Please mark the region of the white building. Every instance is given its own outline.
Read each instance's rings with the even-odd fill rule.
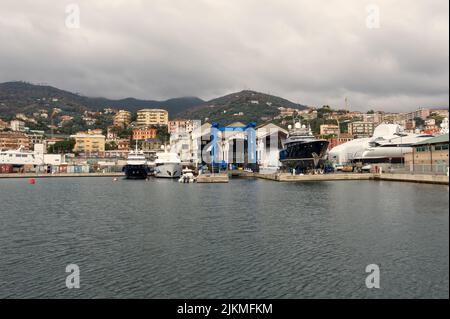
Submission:
[[[24,132],[25,130],[25,122],[18,120],[12,120],[10,123],[11,130],[13,131]]]
[[[192,130],[188,131],[184,130],[181,132],[176,132],[171,134],[170,141],[171,151],[172,151],[178,154],[182,162],[187,163],[191,163],[199,166],[202,162],[202,150],[208,147],[208,145],[210,142],[211,128],[211,124],[207,123],[200,126],[200,121],[193,121],[197,123],[193,127],[192,125]]]
[[[278,170],[281,165],[279,159],[279,155],[288,134],[288,132],[282,128],[276,125],[270,123],[266,125],[261,127],[256,130],[257,142],[257,162],[260,168],[261,172],[269,171],[274,171]]]

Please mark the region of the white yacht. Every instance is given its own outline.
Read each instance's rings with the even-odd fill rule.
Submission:
[[[26,151],[23,147],[19,147],[19,149],[15,150],[0,151],[0,164],[6,164],[18,166],[29,165],[36,165],[34,166],[44,165],[44,162],[42,156],[36,156],[39,155],[32,151]]]
[[[403,162],[404,154],[412,152],[412,145],[434,136],[427,134],[406,133],[400,125],[394,124],[380,124],[375,130],[372,138],[366,138],[356,139],[333,148],[329,153],[329,159],[338,164],[347,164],[351,162],[376,163],[399,163]]]
[[[158,152],[156,156],[154,173],[155,177],[162,178],[179,178],[182,172],[182,168],[181,161],[177,153],[165,152]]]

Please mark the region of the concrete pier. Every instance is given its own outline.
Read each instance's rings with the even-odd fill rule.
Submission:
[[[125,177],[124,173],[120,172],[121,173],[58,173],[54,174],[28,173],[16,173],[4,174],[0,174],[0,179],[5,178],[51,178],[74,177]]]
[[[279,173],[277,174],[255,174],[255,177],[265,179],[282,182],[298,182],[321,181],[328,181],[351,180],[369,180],[374,179],[374,174],[334,174],[312,175],[294,175],[286,173]]]
[[[378,174],[366,173],[362,174],[356,173],[346,173],[315,175],[292,175],[287,173],[265,174],[246,172],[240,172],[240,174],[233,174],[231,177],[241,177],[256,178],[280,182],[307,182],[330,181],[373,180],[422,183],[445,185],[449,185],[449,176],[425,174],[394,174],[388,173]],[[25,173],[12,173],[10,174],[0,174],[0,179],[23,178],[50,178],[93,177],[125,177],[124,173],[67,173],[47,174]],[[228,183],[230,178],[229,174],[221,173],[222,174],[200,175],[196,178],[198,183]]]
[[[406,182],[423,183],[434,184],[449,185],[449,176],[436,175],[416,174],[393,174],[387,173],[385,174],[375,174],[375,179],[378,180],[391,181]]]
[[[197,178],[197,183],[227,183],[229,182],[229,178],[228,174],[213,174],[209,175],[199,175]]]
[[[434,184],[449,185],[449,177],[445,176],[409,174],[378,174],[366,173],[362,174],[356,173],[345,173],[317,175],[294,175],[285,173],[269,174],[260,174],[256,173],[253,175],[257,178],[281,182],[303,182],[326,181],[338,181],[361,180],[376,180],[393,181],[406,182],[425,183]]]

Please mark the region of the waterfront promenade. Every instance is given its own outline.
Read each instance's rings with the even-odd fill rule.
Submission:
[[[256,174],[253,175],[258,178],[271,180],[281,182],[303,182],[326,181],[340,181],[363,180],[376,180],[393,181],[406,182],[425,183],[449,185],[449,177],[447,176],[420,174],[397,174],[385,173],[381,174],[367,173],[363,174],[355,173],[341,173],[335,174],[313,175],[294,175],[285,173],[273,174]]]
[[[223,174],[201,175],[197,178],[197,183],[228,183],[231,178],[238,177],[255,178],[280,182],[308,182],[341,181],[369,180],[422,183],[432,184],[449,185],[449,176],[425,174],[399,174],[385,173],[381,174],[367,173],[345,173],[314,175],[294,175],[286,173],[264,174],[245,172],[239,174]],[[85,177],[125,177],[124,173],[120,172],[113,172],[109,173],[69,173],[47,174],[25,173],[0,174],[0,179],[11,178],[40,178]]]
[[[108,173],[57,173],[53,174],[35,173],[16,173],[4,174],[0,174],[0,179],[11,178],[45,178],[78,177],[125,177],[124,173],[120,172],[112,172]]]

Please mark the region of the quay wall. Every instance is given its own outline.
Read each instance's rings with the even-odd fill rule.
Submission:
[[[216,174],[212,175],[199,175],[197,178],[197,183],[227,183],[229,182],[229,178],[228,174]]]
[[[449,185],[449,176],[442,176],[419,174],[411,175],[413,174],[380,174],[366,173],[362,174],[358,173],[336,174],[312,175],[293,175],[285,173],[271,174],[260,174],[256,173],[253,175],[257,178],[281,182],[302,182],[325,181],[334,181],[357,180],[376,180],[395,181],[406,182],[425,183],[436,184]]]
[[[57,173],[53,174],[33,173],[16,173],[4,174],[0,174],[0,179],[13,178],[45,178],[78,177],[121,177],[125,176],[124,173],[116,173],[112,172],[114,173]]]
[[[282,182],[296,182],[319,181],[328,181],[351,180],[367,180],[374,179],[374,174],[334,174],[312,175],[294,175],[286,173],[281,173],[279,174],[254,174],[258,178],[265,179]]]
[[[436,184],[449,185],[449,177],[447,176],[438,175],[416,174],[392,174],[376,174],[375,179],[379,180],[390,181],[408,182]]]
[[[394,174],[390,173],[376,174],[369,173],[365,174],[354,173],[340,174],[308,175],[293,175],[286,173],[265,174],[253,173],[247,173],[242,176],[256,178],[280,182],[303,182],[326,181],[364,180],[394,181],[401,182],[426,183],[432,184],[449,185],[449,176],[425,174]],[[0,179],[17,178],[47,178],[80,177],[125,177],[124,173],[120,172],[112,172],[110,173],[57,173],[53,174],[35,173],[16,173],[0,174]],[[213,175],[201,175],[197,177],[197,183],[228,183],[230,178],[228,174],[215,174]]]

